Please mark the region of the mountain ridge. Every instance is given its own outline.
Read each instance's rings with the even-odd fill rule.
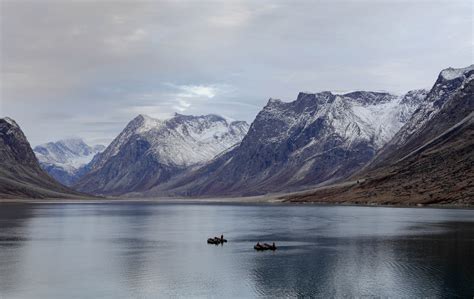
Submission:
[[[83,198],[87,195],[72,190],[58,183],[45,172],[41,168],[37,159],[26,137],[23,133],[19,125],[10,117],[0,118],[0,155],[2,158],[0,161],[0,198]]]
[[[318,188],[286,196],[282,199],[294,202],[317,202],[383,204],[445,204],[474,205],[474,66],[461,69],[449,69],[449,77],[442,71],[428,96],[426,105],[417,110],[407,124],[381,152],[369,165],[343,183]],[[416,126],[416,130],[410,129]]]
[[[288,190],[340,179],[351,174],[372,158],[376,151],[396,132],[411,113],[424,98],[426,91],[422,90],[399,96],[378,92],[350,92],[348,98],[344,95],[336,95],[326,91],[318,93],[299,93],[296,100],[292,102],[285,102],[271,98],[259,113],[239,146],[212,160],[201,168],[192,170],[160,186],[156,186],[145,194],[149,196],[157,195],[214,196],[226,195],[233,196],[262,194],[274,191]],[[383,118],[387,116],[391,117],[393,127],[388,128],[383,126]],[[410,94],[410,101],[405,97]]]
[[[241,141],[248,129],[248,123],[240,121],[233,121],[229,123],[225,118],[214,114],[195,116],[184,115],[176,113],[172,118],[165,120],[159,120],[143,115],[136,116],[115,139],[103,153],[97,155],[88,166],[91,170],[76,186],[79,190],[117,194],[127,192],[144,190],[167,180],[188,168],[198,164],[206,162],[221,152]]]
[[[422,105],[414,112],[410,119],[379,152],[371,163],[366,168],[371,169],[379,165],[392,162],[396,157],[389,159],[390,155],[397,149],[401,153],[400,148],[404,148],[409,141],[417,138],[417,131],[420,131],[431,118],[438,113],[451,94],[462,88],[463,84],[467,82],[466,80],[474,74],[474,64],[465,68],[453,69],[455,68],[449,68],[442,70]],[[445,78],[446,71],[450,73],[449,80]],[[405,149],[404,151],[405,155],[411,149]]]

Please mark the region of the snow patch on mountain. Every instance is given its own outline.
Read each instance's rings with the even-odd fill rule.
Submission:
[[[467,73],[474,70],[474,64],[464,68],[448,68],[443,70],[440,74],[444,79],[449,80],[453,80],[462,77],[466,76]]]
[[[141,133],[149,131],[149,130],[159,128],[162,124],[163,126],[163,121],[149,117],[149,116],[141,114],[142,115],[138,115],[143,119],[141,124],[137,129],[136,133]]]
[[[151,129],[144,135],[145,139],[150,142],[152,152],[161,163],[168,165],[186,166],[206,162],[212,159],[216,155],[238,143],[242,140],[248,129],[248,124],[244,122],[232,122],[229,124],[225,118],[216,115],[194,116],[188,116],[176,114],[174,118],[164,121],[162,127],[161,125]]]
[[[51,142],[36,146],[34,149],[35,154],[41,164],[54,165],[61,168],[67,172],[72,174],[80,168],[90,162],[95,155],[105,149],[104,145],[99,145],[92,147],[88,145],[81,139],[77,138],[67,139],[55,142]]]
[[[348,146],[359,140],[373,141],[376,149],[380,148],[391,139],[404,124],[426,96],[427,90],[415,90],[400,96],[387,93],[360,91],[356,91],[345,94],[336,95],[330,92],[311,93],[300,93],[296,102],[283,102],[279,100],[270,99],[259,116],[262,121],[266,119],[278,122],[279,131],[267,130],[267,136],[262,136],[267,142],[276,143],[288,137],[295,128],[301,127],[305,128],[311,125],[318,119],[325,119],[333,129],[335,133],[344,139]]]
[[[18,128],[19,128],[19,127],[14,120],[8,117],[4,117],[3,119],[10,125],[13,127]]]
[[[146,154],[154,156],[156,160],[165,165],[176,166],[187,166],[208,161],[218,154],[240,142],[247,132],[249,126],[246,122],[238,121],[229,122],[223,117],[216,115],[189,116],[176,113],[172,118],[163,120],[155,119],[145,115],[140,115],[133,119],[104,152],[95,160],[91,163],[93,169],[97,169],[103,166],[106,162],[119,153],[121,149],[125,147],[127,143],[134,138],[139,138],[144,140],[151,146]]]
[[[393,137],[409,118],[426,96],[427,90],[415,90],[401,96],[385,93],[358,91],[340,95],[335,95],[330,92],[324,92],[312,94],[300,93],[296,101],[287,103],[270,99],[267,105],[259,116],[263,120],[270,120],[279,122],[279,131],[268,130],[266,138],[268,142],[276,143],[286,138],[298,127],[306,128],[312,125],[319,119],[324,119],[335,134],[341,137],[349,147],[357,141],[366,141],[374,143],[375,149],[379,149]],[[311,145],[313,140],[300,150]]]
[[[392,138],[400,129],[418,106],[421,99],[409,102],[405,100],[405,96],[400,97],[396,97],[389,101],[378,104],[366,105],[356,103],[352,104],[352,111],[355,116],[351,121],[356,124],[362,134],[357,138],[363,138],[367,140],[374,139],[376,149],[380,148]],[[422,98],[426,97],[427,91],[419,91],[418,96]],[[354,134],[346,137],[350,139]]]

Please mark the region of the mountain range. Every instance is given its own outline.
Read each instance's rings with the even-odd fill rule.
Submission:
[[[80,178],[88,172],[87,164],[91,161],[94,156],[105,149],[105,146],[101,145],[89,146],[81,138],[73,138],[42,144],[34,147],[34,152],[39,161],[42,168],[51,176],[63,185],[70,186],[77,182]]]
[[[80,140],[65,140],[36,147],[35,152],[43,168],[64,184],[72,185],[75,190],[92,194],[134,197],[138,196],[203,197],[238,196],[285,193],[282,199],[292,201],[315,201],[381,203],[473,203],[473,158],[472,129],[474,64],[466,68],[442,70],[431,90],[413,90],[400,96],[385,92],[359,91],[340,94],[327,91],[315,93],[301,92],[292,103],[271,98],[249,127],[246,122],[229,120],[213,114],[198,116],[176,114],[170,119],[161,120],[141,115],[132,120],[107,148],[92,148]]]
[[[328,92],[314,93],[300,93],[295,101],[287,103],[271,98],[251,125],[248,133],[239,145],[222,154],[198,169],[189,171],[173,181],[154,187],[146,195],[171,195],[214,196],[229,195],[233,196],[254,195],[302,189],[322,183],[332,182],[347,177],[370,161],[377,151],[399,130],[426,95],[426,90],[416,90],[400,97],[388,93],[368,92],[361,91],[338,95]]]

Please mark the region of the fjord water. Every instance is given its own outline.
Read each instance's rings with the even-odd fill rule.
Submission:
[[[370,296],[395,297],[472,297],[474,293],[474,210],[363,207],[341,206],[301,206],[274,204],[231,204],[118,202],[109,203],[5,204],[0,204],[0,298],[92,298],[195,297],[286,297],[290,296],[349,297]],[[276,242],[278,250],[274,252],[254,252],[253,245],[257,242]],[[206,238],[222,234],[229,240],[224,246],[206,245]]]

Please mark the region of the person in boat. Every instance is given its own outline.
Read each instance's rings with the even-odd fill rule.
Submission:
[[[274,241],[272,244],[272,248],[276,248],[275,243]]]
[[[221,234],[220,241],[223,242],[224,240],[223,234]]]

